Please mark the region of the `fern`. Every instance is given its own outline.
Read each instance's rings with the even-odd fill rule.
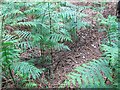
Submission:
[[[31,26],[36,27],[36,22],[28,21],[30,22],[21,22],[14,24],[11,25],[14,26],[26,26],[31,27],[33,27]]]
[[[114,82],[114,79],[112,77],[115,73],[115,71],[119,72],[118,59],[118,53],[119,55],[117,43],[118,42],[117,38],[118,34],[117,29],[117,24],[115,20],[117,18],[113,16],[108,16],[108,18],[107,19],[103,18],[102,18],[100,23],[107,26],[107,34],[109,39],[106,43],[101,45],[101,49],[103,52],[103,57],[102,57],[104,60],[101,59],[92,61],[75,68],[74,70],[67,75],[67,79],[65,80],[63,84],[60,85],[60,87],[71,87],[71,86],[83,88],[109,88],[113,87],[112,85],[110,86],[106,85],[104,77],[107,77],[109,81],[113,83],[111,84],[115,84],[118,89],[118,87],[116,81],[118,80],[117,78]]]
[[[37,87],[37,84],[33,82],[28,82],[30,83],[26,83],[25,87],[28,88],[33,88]]]
[[[58,44],[54,45],[55,50],[59,50],[59,51],[64,49],[65,50],[70,50],[68,46],[63,44],[59,44],[57,45]]]
[[[119,62],[118,55],[119,57],[119,52],[118,45],[117,45],[115,41],[115,43],[111,42],[111,45],[107,45],[103,44],[101,46],[102,51],[104,52],[103,55],[105,59],[109,60],[109,66],[111,67],[112,71],[112,76],[115,77],[119,77],[119,74],[118,74],[120,71]],[[119,88],[119,81],[118,83],[119,79],[120,78],[114,78],[113,81],[112,80],[114,86],[112,87],[116,88]]]
[[[83,64],[80,66],[75,68],[73,72],[71,72],[67,75],[67,79],[64,81],[65,82],[61,84],[60,87],[71,87],[71,85],[75,87],[76,87],[77,84],[79,85],[78,87],[83,88],[106,88],[104,87],[108,88],[110,86],[107,86],[105,82],[104,77],[106,77],[111,81],[113,80],[111,75],[112,71],[111,70],[108,66],[109,66],[108,63],[108,61],[106,60],[99,59],[101,60],[94,60],[85,64]]]
[[[64,40],[67,41],[71,41],[70,36],[59,34],[54,33],[50,35],[49,38],[51,41],[56,42],[60,41],[63,42]]]
[[[31,38],[31,32],[27,31],[18,30],[18,31],[13,32],[18,35],[16,36],[20,37],[18,38],[22,40],[25,39],[30,40]]]
[[[15,80],[15,78],[13,76],[15,75],[19,75],[18,72],[24,76],[26,76],[25,80],[28,79],[30,80],[31,78],[35,80],[35,79],[40,78],[41,74],[43,73],[44,69],[39,69],[34,66],[29,64],[30,63],[24,62],[20,62],[19,59],[19,54],[20,50],[15,48],[12,40],[11,42],[9,41],[5,41],[7,42],[3,42],[2,45],[2,51],[1,49],[0,53],[2,56],[1,58],[2,62],[2,66],[3,74],[5,74],[5,76],[9,78],[10,75],[10,77],[13,81],[16,86],[17,84],[16,82],[20,80]],[[14,74],[12,73],[13,71],[14,73]],[[16,77],[18,78],[20,76]],[[15,44],[15,41],[14,42]],[[5,71],[7,72],[4,72]]]
[[[17,72],[18,70],[21,74],[26,75],[28,75],[26,76],[30,79],[31,78],[35,79],[40,77],[40,73],[41,75],[43,73],[43,69],[39,70],[41,69],[38,69],[32,65],[28,64],[30,63],[24,62],[19,62],[15,63],[11,66],[14,70],[17,74]]]
[[[112,71],[113,78],[114,77],[119,77],[119,73],[118,75],[119,71],[120,73],[119,69],[120,71],[119,63],[119,59],[118,59],[120,51],[119,53],[119,45],[118,47],[119,39],[118,41],[119,37],[118,38],[119,34],[118,30],[119,28],[118,29],[118,24],[116,20],[116,16],[111,16],[109,15],[107,19],[102,18],[104,19],[100,21],[102,22],[99,23],[104,24],[107,26],[108,26],[107,29],[107,36],[109,40],[105,42],[106,43],[101,45],[101,50],[103,51],[103,55],[105,59],[109,60],[109,66],[111,67]],[[114,86],[113,87],[118,89],[119,87],[119,81],[118,83],[119,79],[120,78],[114,78],[113,83]]]
[[[2,42],[2,46],[1,55],[2,55],[1,59],[3,63],[3,64],[5,67],[9,67],[16,58],[16,62],[17,61],[19,56],[18,52],[20,51],[16,49],[12,46],[14,45],[13,42],[7,41],[6,42]]]
[[[117,60],[116,60],[118,57],[118,46],[116,44],[112,43],[110,44],[114,45],[112,47],[107,45],[102,44],[101,47],[101,48],[104,52],[103,56],[104,55],[106,58],[107,60],[108,58],[111,63],[113,67],[114,66],[117,64]]]
[[[16,83],[12,73],[12,68],[11,67],[12,63],[16,62],[20,59],[18,59],[20,50],[16,49],[15,50],[14,43],[16,42],[10,41],[5,41],[7,42],[2,42],[2,47],[0,51],[0,55],[2,56],[0,58],[2,61],[1,60],[2,64],[2,70],[7,72],[4,72],[4,73],[6,77],[10,77],[15,85],[16,85]]]
[[[2,37],[4,42],[5,40],[5,42],[8,41],[15,41],[17,39],[16,35],[12,35],[4,33],[3,33]]]
[[[31,39],[32,41],[32,36],[31,32],[28,31],[24,31],[20,30],[22,31],[18,30],[14,32],[17,37],[19,42],[16,44],[16,46],[22,49],[33,48],[32,43],[32,42]]]
[[[3,75],[4,73],[6,77],[9,77],[10,75],[10,79],[11,77],[15,85],[17,85],[16,83],[17,79],[16,81],[15,78],[13,76],[12,71],[14,71],[14,75],[17,74],[18,76],[17,72],[19,72],[23,75],[26,76],[26,74],[28,79],[34,78],[32,79],[40,78],[40,76],[43,72],[43,69],[40,69],[42,70],[36,68],[35,66],[28,64],[30,63],[24,62],[19,62],[19,56],[20,50],[16,48],[15,47],[15,46],[18,41],[16,40],[10,40],[9,42],[9,39],[5,40],[3,38],[4,42],[2,42],[2,51],[1,49],[0,54],[3,56],[1,57],[2,63],[2,70],[7,72],[3,72]]]
[[[3,41],[15,41],[18,43],[15,43],[15,46],[22,49],[33,48],[32,43],[31,39],[32,41],[32,37],[31,32],[25,31],[15,30],[17,31],[12,32],[12,34],[10,34],[4,31],[3,36],[2,34]]]
[[[9,2],[7,3],[3,3],[3,8],[2,15],[1,15],[3,18],[3,28],[5,32],[5,33],[3,36],[3,41],[10,41],[10,42],[14,40],[17,42],[15,43],[14,44],[15,48],[13,49],[20,49],[23,53],[23,51],[28,49],[31,48],[39,47],[40,50],[45,50],[50,51],[47,53],[52,52],[49,50],[70,50],[68,46],[63,43],[68,42],[72,42],[72,40],[71,36],[74,30],[75,33],[76,31],[75,27],[77,27],[79,29],[85,25],[88,25],[84,22],[82,22],[82,18],[86,16],[84,13],[78,13],[85,8],[77,7],[74,5],[67,2],[66,3],[65,5],[62,5],[60,1],[60,3],[52,3],[48,2],[44,3],[40,2],[33,3],[13,2]],[[43,69],[39,69],[32,65],[26,62],[20,62],[18,56],[18,61],[14,60],[16,59],[14,58],[11,59],[15,61],[12,63],[10,63],[10,67],[12,71],[13,69],[15,73],[15,75],[18,75],[17,78],[21,77],[19,76],[21,75],[25,76],[25,82],[27,78],[29,81],[31,78],[35,80],[35,79],[40,78],[41,74],[45,71]],[[32,86],[31,82],[28,82],[30,83],[26,86]],[[11,28],[6,28],[6,26],[8,26]],[[24,79],[24,77],[19,78],[22,79],[20,78]],[[76,21],[78,18],[78,22]],[[19,71],[20,75],[18,73]]]
[[[67,2],[66,1],[66,5],[64,6],[60,3],[55,4],[55,3],[17,3],[4,3],[3,10],[3,14],[4,18],[6,18],[4,22],[6,24],[4,24],[5,26],[8,25],[12,27],[16,27],[17,28],[13,28],[16,34],[16,32],[19,37],[17,38],[21,39],[18,44],[18,45],[21,49],[23,46],[25,50],[26,49],[25,47],[31,48],[33,46],[37,46],[34,44],[39,43],[40,47],[44,49],[45,48],[47,49],[55,47],[56,47],[57,44],[59,46],[57,47],[59,50],[63,48],[60,47],[64,46],[64,42],[67,41],[72,41],[71,38],[72,31],[77,31],[74,29],[72,29],[76,26],[77,26],[78,29],[84,26],[85,24],[85,22],[81,22],[81,18],[87,16],[83,13],[78,13],[76,9],[78,9],[78,11],[83,9],[85,8],[78,7]],[[20,29],[17,27],[22,27],[22,26],[26,27],[30,30],[32,35],[28,34],[26,31],[26,30],[19,31],[19,34],[17,30]],[[74,24],[76,17],[80,18],[77,23],[77,25],[75,25]],[[28,36],[32,37],[30,40],[26,41],[24,40],[29,38],[28,37]],[[9,12],[9,8],[14,10],[14,12]],[[7,5],[12,5],[7,8]],[[39,37],[35,34],[38,33],[39,35]],[[30,17],[29,19],[29,16],[33,16],[32,18]],[[8,15],[11,15],[9,18]],[[23,11],[22,9],[23,6]],[[61,44],[62,41],[62,46]],[[48,46],[46,47],[43,46]],[[5,6],[6,8],[4,8]],[[69,28],[70,27],[72,28]],[[21,42],[22,41],[24,42]],[[58,48],[59,47],[61,48]]]

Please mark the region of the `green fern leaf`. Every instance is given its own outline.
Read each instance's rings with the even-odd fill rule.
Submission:
[[[24,75],[26,75],[27,73],[29,80],[31,77],[31,75],[33,79],[40,78],[40,76],[43,72],[44,69],[39,69],[35,67],[34,66],[29,64],[30,63],[24,62],[16,62],[18,63],[14,63],[12,66],[12,68],[13,68],[15,72],[19,71]]]
[[[111,72],[112,72],[110,68],[109,70],[108,63],[107,59],[106,61],[101,59],[99,60],[94,60],[85,64],[82,65],[74,69],[74,71],[68,74],[67,77],[68,77],[66,81],[64,82],[69,83],[71,82],[75,87],[77,82],[78,83],[80,88],[91,88],[89,87],[94,88],[98,88],[107,87],[107,85],[105,83],[104,76],[105,75],[105,77],[107,77],[111,82],[112,80]],[[101,72],[102,71],[104,73],[104,75],[103,76]],[[70,85],[65,85],[68,86],[70,87]]]
[[[37,84],[33,82],[28,82],[30,83],[26,83],[25,86],[27,88],[33,88],[37,87]]]

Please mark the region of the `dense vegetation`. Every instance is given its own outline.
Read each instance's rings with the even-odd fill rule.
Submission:
[[[50,84],[52,81],[54,74],[51,65],[54,64],[53,59],[53,53],[63,51],[69,51],[71,50],[66,43],[72,43],[78,41],[77,32],[79,30],[82,28],[91,28],[91,25],[81,19],[87,17],[87,14],[83,13],[82,11],[87,8],[90,8],[89,6],[77,6],[68,2],[61,2],[57,3],[43,2],[30,3],[18,2],[2,2],[2,12],[0,16],[2,21],[1,28],[1,49],[0,51],[2,63],[0,65],[2,68],[2,88],[13,88],[17,87],[22,88],[51,88]],[[77,67],[72,71],[66,75],[67,77],[65,81],[58,86],[62,88],[67,87],[91,88],[119,88],[118,85],[119,59],[118,60],[119,51],[118,46],[119,40],[118,42],[119,34],[118,29],[117,20],[116,16],[109,15],[106,19],[102,14],[97,14],[97,22],[100,27],[99,30],[101,32],[106,32],[107,36],[100,46],[103,53],[102,57],[99,58],[99,60],[92,60]],[[100,8],[93,8],[91,9],[97,10],[101,10],[101,6]],[[103,2],[102,5],[106,5]]]

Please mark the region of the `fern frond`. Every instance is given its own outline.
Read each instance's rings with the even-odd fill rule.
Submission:
[[[110,86],[107,86],[105,82],[104,77],[106,77],[111,81],[113,80],[111,75],[112,71],[111,70],[108,66],[108,61],[106,60],[99,59],[101,60],[94,60],[85,64],[83,64],[80,66],[75,68],[73,72],[70,72],[67,76],[67,78],[63,84],[61,84],[61,86],[68,87],[70,87],[70,85],[73,85],[75,88],[77,83],[78,84],[80,88],[106,88],[104,87],[108,88]]]
[[[24,39],[29,40],[30,40],[32,35],[31,36],[31,32],[28,31],[18,30],[13,33],[16,33],[19,37],[19,39],[24,40]]]
[[[19,42],[15,45],[18,47],[25,50],[25,49],[29,48],[29,49],[33,48],[33,43],[30,41],[22,41],[20,42]]]
[[[50,40],[54,42],[58,42],[59,41],[63,42],[64,40],[67,41],[73,41],[70,39],[72,38],[66,35],[59,34],[53,33],[55,34],[51,34],[49,37]]]
[[[60,50],[58,51],[63,50],[70,50],[70,48],[66,45],[59,43],[57,44],[56,44],[52,47],[56,50]]]
[[[117,62],[118,64],[118,58],[119,52],[118,51],[119,49],[117,43],[118,45],[118,41],[117,34],[114,34],[109,36],[113,36],[115,37],[111,40],[115,40],[114,41],[109,43],[112,45],[108,45],[102,44],[101,47],[101,51],[105,52],[103,54],[103,57],[104,55],[106,59],[108,59],[113,67],[116,66]],[[117,33],[117,32],[116,31],[116,33]],[[112,34],[112,33],[111,32],[111,34]]]
[[[26,26],[31,27],[33,27],[31,26],[36,27],[36,22],[29,21],[27,22],[20,22],[13,24],[10,25],[15,26]]]
[[[17,41],[4,41],[6,42],[2,42],[2,46],[0,52],[1,56],[0,59],[2,60],[2,64],[4,68],[2,69],[7,68],[8,69],[10,65],[14,62],[18,61],[19,60],[18,56],[19,58],[19,54],[20,50],[16,49],[15,50],[14,43]]]
[[[34,66],[29,64],[30,63],[24,62],[16,62],[18,63],[13,63],[13,65],[11,66],[14,70],[16,73],[18,71],[24,75],[28,75],[29,80],[31,78],[35,79],[40,78],[41,74],[42,74],[44,69],[39,69]]]
[[[29,82],[25,84],[25,87],[28,88],[33,88],[37,87],[37,84],[34,82]]]
[[[15,35],[5,34],[5,33],[2,35],[3,41],[7,42],[5,41],[13,41],[17,39],[17,36]]]
[[[15,9],[14,5],[15,6],[14,2],[12,3],[3,3],[2,9],[3,7],[2,13],[2,17],[5,16],[3,17],[10,16],[11,16],[19,14],[23,14],[20,10],[16,9]]]
[[[8,16],[12,15],[23,14],[21,11],[17,10],[11,10],[13,11],[3,14],[3,16]]]

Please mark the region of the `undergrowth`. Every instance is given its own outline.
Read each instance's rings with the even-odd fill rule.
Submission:
[[[43,88],[48,87],[48,82],[46,78],[41,78],[43,77],[45,72],[46,72],[46,68],[42,67],[41,67],[43,63],[42,62],[46,63],[45,61],[51,60],[50,63],[46,62],[49,64],[53,63],[52,62],[52,52],[58,50],[58,51],[63,50],[70,50],[70,49],[66,44],[65,46],[65,42],[72,42],[72,40],[71,36],[76,36],[76,29],[81,29],[79,28],[87,26],[89,25],[85,22],[81,22],[82,18],[87,16],[86,14],[79,12],[82,10],[86,8],[87,7],[78,7],[74,5],[67,2],[63,3],[62,2],[58,3],[54,3],[46,2],[47,3],[41,2],[28,3],[22,2],[2,2],[2,12],[0,16],[2,19],[1,31],[2,41],[1,40],[2,44],[1,50],[0,52],[2,56],[1,55],[2,65],[1,65],[3,72],[2,70],[3,82],[3,88],[10,87],[11,87],[8,83],[9,79],[13,84],[12,88],[13,87],[39,87],[39,86]],[[39,70],[35,65],[36,60],[38,62],[36,63],[40,66]],[[44,53],[47,53],[49,57],[51,55],[48,59]],[[51,70],[49,74],[52,74]],[[42,81],[41,83],[42,79],[44,79],[43,82]],[[42,63],[37,63],[40,62]]]
[[[90,62],[82,64],[81,66],[77,67],[71,72],[66,75],[67,79],[59,86],[62,87],[69,87],[74,88],[72,87],[81,88],[114,88],[112,89],[116,88],[119,89],[119,72],[120,74],[119,69],[120,71],[119,63],[118,54],[119,56],[118,47],[118,26],[116,16],[110,16],[109,14],[108,18],[105,18],[101,15],[99,15],[99,17],[98,22],[100,26],[102,26],[104,27],[100,29],[103,30],[107,33],[107,37],[106,41],[101,44],[101,50],[103,53],[102,57],[100,59],[96,60],[91,60]]]
[[[1,48],[0,52],[2,64],[0,64],[0,67],[2,67],[3,88],[12,88],[16,87],[25,88],[50,88],[50,83],[45,76],[45,74],[48,68],[42,67],[43,63],[51,64],[53,55],[52,54],[54,51],[69,50],[71,49],[64,43],[67,42],[73,42],[73,39],[77,41],[77,30],[80,30],[82,28],[86,28],[90,25],[86,22],[82,21],[82,18],[88,16],[81,11],[89,7],[85,6],[76,6],[70,3],[66,2],[62,2],[58,3],[56,2],[52,3],[48,2],[43,3],[41,2],[28,3],[22,2],[2,2],[2,13],[0,14],[0,18],[2,18],[1,30]],[[108,37],[105,42],[101,44],[101,51],[103,52],[103,56],[98,60],[93,60],[87,63],[82,64],[81,66],[77,67],[71,72],[67,75],[67,79],[59,87],[68,87],[91,88],[106,88],[113,87],[118,88],[117,79],[117,73],[119,72],[118,57],[118,49],[117,45],[118,41],[118,29],[116,20],[116,16],[109,16],[106,20],[102,15],[98,15],[99,19],[98,18],[99,25],[103,26],[102,30],[106,31]],[[36,68],[35,64],[36,60],[40,68]],[[51,70],[49,74],[53,74]],[[14,85],[9,85],[10,82]],[[102,3],[103,6],[106,3]],[[92,9],[96,10],[95,8]],[[47,52],[47,57],[46,55]]]

